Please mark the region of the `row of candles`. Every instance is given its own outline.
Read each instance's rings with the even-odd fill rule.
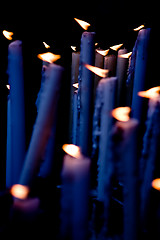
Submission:
[[[159,87],[144,92],[145,85],[150,33],[150,29],[145,29],[143,25],[134,30],[139,31],[136,43],[132,53],[128,53],[126,49],[122,49],[122,44],[110,48],[114,51],[118,50],[118,58],[113,54],[108,54],[110,50],[102,50],[98,49],[95,55],[95,33],[87,31],[89,24],[78,19],[75,19],[86,31],[82,33],[80,53],[72,52],[72,70],[71,89],[73,84],[78,83],[78,90],[74,91],[71,90],[71,106],[73,106],[73,110],[71,114],[71,128],[72,144],[64,145],[63,150],[68,154],[64,157],[62,173],[61,226],[62,238],[70,237],[73,239],[87,239],[88,200],[91,159],[92,152],[96,144],[99,144],[97,191],[97,200],[104,203],[105,215],[104,232],[107,228],[109,204],[110,199],[113,173],[118,170],[118,176],[124,185],[124,239],[137,239],[138,234],[139,206],[137,188],[139,191],[139,184],[138,169],[139,165],[137,140],[139,136],[139,126],[141,123],[143,108],[142,97],[150,98],[148,114],[147,130],[151,131],[153,120],[157,117],[156,112],[159,107]],[[61,57],[59,55],[55,55],[49,52],[45,54],[39,54],[38,57],[43,60],[41,87],[37,101],[37,116],[27,154],[25,152],[25,125],[23,71],[22,42],[17,40],[9,44],[8,69],[10,92],[8,100],[7,133],[6,185],[11,188],[12,195],[19,199],[26,199],[29,193],[29,189],[35,177],[39,174],[44,178],[48,175],[52,165],[53,157],[53,148],[55,136],[57,105],[63,73],[63,67],[52,63]],[[141,160],[145,166],[143,170],[142,185],[142,198],[143,211],[140,213],[144,216],[145,208],[147,205],[147,200],[154,171],[150,169],[150,165],[154,165],[155,158],[151,155],[145,164],[143,159]],[[126,77],[129,62],[131,68],[134,64],[134,69],[129,69],[128,90],[129,94],[124,99]],[[5,31],[4,34],[7,35],[8,39],[12,41],[12,34]],[[158,135],[153,135],[153,142],[158,141]],[[68,212],[72,213],[68,220]],[[100,143],[96,143],[97,136]],[[98,76],[94,77],[93,72]],[[129,117],[130,111],[132,118]],[[45,44],[47,49],[49,46]]]

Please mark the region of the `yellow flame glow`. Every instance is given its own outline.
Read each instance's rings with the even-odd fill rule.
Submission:
[[[158,179],[154,179],[152,182],[152,187],[157,190],[160,191],[160,178],[156,178]]]
[[[49,46],[46,42],[43,42],[43,43],[46,49],[47,47],[47,49],[50,48],[50,44]]]
[[[12,40],[13,32],[9,32],[5,30],[3,30],[3,34],[8,40]]]
[[[62,147],[62,148],[66,153],[75,158],[79,158],[81,154],[80,147],[77,146],[72,144],[64,144]]]
[[[118,57],[123,58],[129,58],[132,54],[132,52],[128,52],[130,53],[126,53],[124,54],[118,55]]]
[[[76,51],[76,46],[71,46],[71,49],[74,51]]]
[[[140,25],[140,26],[132,30],[137,31],[138,31],[145,27],[144,25]]]
[[[105,50],[97,50],[99,49],[95,50],[100,54],[104,56],[105,56],[109,53],[109,49]]]
[[[73,87],[75,87],[77,90],[79,86],[79,83],[75,83],[74,82]]]
[[[117,51],[123,44],[124,43],[116,45],[110,47],[110,49],[115,50],[113,51]]]
[[[129,116],[131,109],[130,107],[117,107],[119,108],[114,108],[116,109],[112,110],[112,116],[119,121],[126,122],[131,118]]]
[[[75,18],[73,19],[78,22],[81,27],[85,30],[87,30],[90,25],[90,24],[82,20]]]
[[[158,87],[154,87],[148,90],[144,91],[142,91],[138,92],[138,96],[148,98],[153,98],[151,99],[156,98],[160,96],[160,86],[156,86]]]
[[[85,67],[97,75],[103,78],[105,78],[107,75],[109,71],[108,69],[102,69],[88,64],[84,64]]]
[[[56,61],[62,57],[59,55],[54,54],[50,52],[46,52],[48,53],[38,54],[37,57],[42,60],[47,62],[52,63]]]
[[[13,185],[10,191],[12,195],[13,196],[20,199],[26,199],[29,193],[29,188],[26,186],[18,184],[14,184],[16,185]]]

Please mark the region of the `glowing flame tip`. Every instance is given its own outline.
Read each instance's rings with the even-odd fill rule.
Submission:
[[[89,28],[90,24],[82,20],[75,18],[73,19],[78,22],[81,27],[85,30],[87,30]]]
[[[139,27],[133,29],[134,31],[138,31],[145,27],[144,25],[140,25]]]
[[[12,40],[13,32],[9,32],[5,30],[3,30],[3,34],[8,40]]]
[[[119,121],[126,122],[131,118],[129,116],[131,109],[130,107],[117,107],[119,108],[114,108],[116,109],[112,110],[112,116]]]
[[[154,87],[148,90],[144,91],[142,91],[138,92],[138,96],[152,99],[155,98],[160,97],[160,86],[156,86],[158,87]]]
[[[91,71],[97,75],[103,78],[107,77],[107,75],[109,71],[108,69],[102,69],[98,67],[93,66],[88,64],[84,64],[84,65],[87,69]]]
[[[115,50],[113,51],[117,51],[122,45],[123,47],[123,43],[121,44],[115,45],[110,47],[110,49]]]
[[[46,52],[48,53],[38,54],[37,57],[42,60],[47,62],[52,63],[56,61],[62,57],[59,55],[54,54],[50,52]]]
[[[80,147],[77,146],[73,144],[64,144],[62,147],[63,150],[68,154],[73,157],[78,158],[79,158],[81,154]]]
[[[26,199],[29,193],[29,188],[30,187],[26,186],[20,184],[17,184],[13,185],[10,191],[12,195],[13,196],[19,199]]]

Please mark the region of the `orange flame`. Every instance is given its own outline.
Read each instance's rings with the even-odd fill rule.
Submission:
[[[81,27],[85,30],[87,30],[90,25],[90,24],[82,20],[75,18],[73,19],[78,22]]]
[[[152,187],[157,190],[160,191],[160,178],[156,178],[158,179],[154,179],[152,182]]]
[[[74,83],[73,86],[74,87],[78,89],[79,85],[79,83]]]
[[[144,25],[140,25],[140,26],[132,30],[137,31],[138,31],[145,27]]]
[[[131,118],[129,116],[131,109],[130,107],[119,107],[113,110],[112,111],[112,116],[119,121],[126,122]]]
[[[118,55],[118,57],[123,58],[129,58],[132,54],[132,52],[128,52],[130,53],[126,53],[124,54]]]
[[[156,98],[160,96],[160,86],[156,86],[158,87],[154,87],[146,91],[142,91],[138,92],[138,96],[148,98],[153,98],[151,99]]]
[[[71,49],[74,51],[76,51],[76,46],[71,46]]]
[[[8,40],[12,40],[13,32],[9,32],[5,30],[3,30],[3,34]]]
[[[49,46],[46,42],[43,42],[43,43],[46,49],[47,47],[47,49],[50,48],[50,44]]]
[[[54,54],[50,52],[46,52],[48,53],[38,54],[37,57],[42,60],[47,62],[52,63],[56,61],[62,57],[59,55]]]
[[[26,186],[18,184],[14,184],[16,185],[13,185],[10,191],[12,195],[13,196],[19,199],[26,199],[29,193],[29,188]]]
[[[72,144],[64,144],[62,147],[62,148],[66,153],[75,158],[79,158],[81,154],[80,147],[77,146]]]
[[[85,67],[97,75],[103,78],[105,78],[107,75],[109,71],[108,69],[103,69],[93,66],[92,66],[88,64],[84,64]]]
[[[112,46],[109,48],[113,50],[116,51],[124,44],[119,44],[117,45]]]
[[[10,89],[10,85],[8,83],[6,86],[9,91]]]
[[[97,50],[99,49],[95,50],[100,54],[104,56],[106,56],[108,54],[109,50],[110,49],[104,50]]]

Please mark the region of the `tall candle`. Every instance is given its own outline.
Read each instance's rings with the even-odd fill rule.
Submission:
[[[63,167],[62,172],[62,187],[61,210],[61,233],[63,239],[69,239],[76,240],[87,239],[88,225],[88,212],[89,182],[89,178],[90,160],[82,155],[78,147],[74,145],[64,145],[63,149],[68,153],[64,157]]]
[[[79,84],[78,93],[78,113],[79,115],[77,127],[78,133],[77,132],[78,140],[78,144],[81,148],[82,153],[87,156],[90,155],[91,150],[92,132],[92,125],[93,103],[93,96],[94,82],[94,78],[93,73],[86,68],[85,69],[84,63],[91,64],[89,65],[94,65],[95,43],[94,44],[95,33],[93,32],[85,32],[82,34],[81,43],[80,58],[79,75],[78,80]]]
[[[116,67],[117,59],[116,55],[112,54],[107,54],[109,55],[105,56],[104,61],[104,68],[109,70],[108,76],[111,77],[111,76],[115,76],[116,74]]]
[[[63,69],[61,66],[51,63],[53,64],[50,64],[46,72],[46,79],[44,87],[43,95],[43,99],[41,99],[39,109],[33,131],[30,143],[23,168],[20,178],[19,183],[23,185],[30,185],[35,177],[38,171],[41,164],[41,159],[43,155],[49,138],[51,134],[51,132],[54,122],[56,118],[56,107],[58,100],[62,77]]]
[[[8,52],[8,71],[10,88],[10,92],[8,100],[7,126],[7,146],[6,169],[6,186],[9,187],[18,182],[24,161],[25,155],[25,114],[24,91],[24,87],[23,68],[22,45],[21,41],[18,40],[13,42],[9,45]]]

